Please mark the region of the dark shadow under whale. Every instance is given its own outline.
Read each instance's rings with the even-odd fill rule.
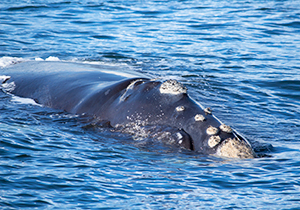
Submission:
[[[210,109],[204,109],[187,95],[187,88],[175,80],[154,80],[144,75],[135,72],[121,71],[116,71],[115,67],[110,66],[63,62],[39,62],[35,61],[17,64],[1,70],[2,90],[21,97],[31,98],[38,103],[48,107],[78,114],[84,114],[91,116],[100,121],[106,121],[117,130],[121,128],[125,131],[129,128],[140,127],[159,127],[165,129],[169,135],[162,141],[204,154],[211,154],[223,157],[238,158],[254,158],[256,155],[248,141],[230,127],[221,123],[212,113]]]

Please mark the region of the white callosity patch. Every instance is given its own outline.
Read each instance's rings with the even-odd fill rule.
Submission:
[[[218,146],[217,155],[224,157],[235,158],[252,158],[256,157],[256,156],[253,150],[250,145],[246,142],[242,140],[240,140],[236,138],[228,138],[222,142],[222,144],[219,148]]]
[[[195,120],[196,121],[202,122],[206,120],[206,119],[203,115],[199,114],[197,114],[197,116],[196,114],[194,118]]]
[[[223,124],[221,125],[219,126],[221,127],[219,127],[221,131],[228,133],[232,133],[233,130],[232,129],[230,126]]]
[[[219,129],[215,127],[211,126],[209,126],[206,131],[207,134],[210,135],[216,135],[219,131]]]
[[[176,111],[179,112],[186,110],[185,109],[185,107],[183,106],[178,106],[177,108],[176,106]]]
[[[212,148],[216,146],[216,145],[220,143],[221,139],[220,136],[211,136],[208,141],[208,145]]]
[[[205,114],[212,114],[212,109],[210,108],[205,108],[204,110]]]
[[[160,93],[165,94],[170,94],[175,95],[187,93],[187,88],[182,85],[181,83],[176,80],[168,80],[164,82],[163,82],[160,87]]]

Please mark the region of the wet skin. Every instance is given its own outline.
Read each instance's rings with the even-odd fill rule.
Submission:
[[[3,80],[3,89],[15,95],[34,99],[38,103],[56,109],[64,110],[71,113],[91,115],[100,120],[107,121],[113,126],[138,124],[140,126],[163,126],[173,133],[174,140],[174,144],[203,154],[213,154],[225,157],[244,158],[254,158],[255,154],[248,142],[228,126],[224,125],[208,110],[203,110],[200,105],[190,98],[185,87],[175,80],[160,81],[151,79],[135,72],[118,71],[118,70],[111,67],[59,62],[27,62],[12,66],[3,70],[1,74],[6,75],[8,79]],[[14,87],[9,90],[9,85]]]

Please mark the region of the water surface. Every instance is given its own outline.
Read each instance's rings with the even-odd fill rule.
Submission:
[[[84,124],[78,116],[19,101],[13,96],[0,92],[0,207],[4,209],[167,209],[298,209],[300,202],[300,150],[300,50],[300,1],[223,1],[204,1],[190,0],[156,1],[152,0],[128,1],[75,1],[51,0],[13,1],[5,0],[0,2],[0,66],[5,67],[17,62],[35,59],[108,63],[121,69],[125,67],[154,77],[178,79],[187,86],[192,97],[206,107],[212,107],[216,116],[242,133],[253,143],[259,142],[257,149],[261,149],[261,158],[249,160],[228,160],[210,156],[203,156],[187,151],[166,148],[161,145],[145,144],[134,141],[131,136]]]

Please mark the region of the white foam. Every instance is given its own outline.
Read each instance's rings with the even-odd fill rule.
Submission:
[[[17,57],[13,57],[5,56],[0,58],[0,67],[4,68],[5,67],[6,67],[22,62],[33,60],[33,57],[32,59],[26,59]],[[62,61],[57,57],[53,56],[48,56],[50,57],[46,58],[45,61]],[[35,59],[34,57],[34,61],[44,61],[44,60],[43,58],[37,57]]]
[[[60,61],[60,59],[58,57],[50,56],[44,60],[47,61]]]
[[[16,57],[12,57],[4,56],[5,57],[1,57],[0,60],[0,67],[4,68],[5,67],[18,63],[25,61],[25,59]]]
[[[40,104],[36,103],[33,99],[20,97],[18,96],[14,96],[13,94],[11,102],[12,101],[18,103],[24,104],[28,104],[33,105],[41,106]]]
[[[8,93],[13,91],[14,90],[16,86],[14,82],[7,82],[5,83],[0,86],[1,88],[4,92],[8,92]]]
[[[5,82],[11,78],[10,76],[2,75],[0,75],[0,83],[4,83]]]

